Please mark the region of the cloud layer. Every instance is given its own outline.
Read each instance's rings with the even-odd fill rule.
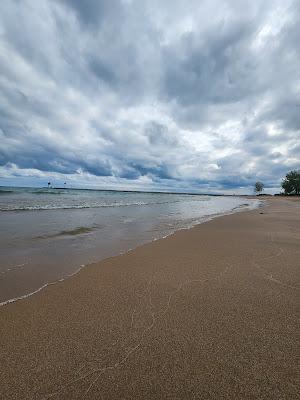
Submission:
[[[185,190],[246,192],[257,179],[261,180],[270,188],[277,188],[283,175],[289,170],[300,167],[300,7],[298,1],[260,0],[249,2],[230,0],[191,1],[125,0],[89,1],[71,0],[4,0],[1,5],[0,28],[0,184],[42,184],[49,179],[70,181],[73,185],[139,189]]]

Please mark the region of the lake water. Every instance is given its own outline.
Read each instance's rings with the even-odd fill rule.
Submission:
[[[258,200],[227,196],[210,196],[158,193],[125,192],[93,190],[20,188],[0,187],[0,303],[29,294],[47,284],[62,279],[75,272],[83,265],[125,252],[139,245],[168,235],[177,230],[187,228],[218,215],[258,207]]]

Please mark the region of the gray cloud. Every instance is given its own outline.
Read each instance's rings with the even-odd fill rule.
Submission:
[[[62,3],[69,7],[70,11],[75,13],[77,18],[83,25],[87,25],[88,28],[96,29],[102,26],[108,20],[111,22],[121,22],[121,17],[125,15],[123,15],[123,3],[117,0],[104,1],[90,0],[86,0],[84,3],[80,0],[63,0]]]
[[[80,184],[93,175],[99,185],[115,185],[132,187],[213,190],[248,188],[257,179],[263,180],[268,187],[278,187],[282,176],[290,169],[300,167],[299,139],[300,135],[300,9],[298,1],[258,1],[243,5],[235,0],[198,2],[168,1],[138,1],[134,0],[90,1],[68,0],[12,1],[4,0],[0,20],[0,178],[31,176],[33,185],[36,177],[68,175]]]

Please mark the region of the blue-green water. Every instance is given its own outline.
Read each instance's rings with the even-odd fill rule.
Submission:
[[[152,193],[83,190],[22,188],[0,187],[0,302],[28,294],[51,282],[61,279],[75,272],[82,265],[124,252],[146,242],[166,236],[179,229],[187,228],[217,215],[258,206],[258,201],[238,197],[186,195],[182,194]]]

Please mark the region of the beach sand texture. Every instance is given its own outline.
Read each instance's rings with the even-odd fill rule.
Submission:
[[[299,386],[297,380],[299,365],[299,349],[297,343],[299,328],[300,201],[277,198],[272,198],[264,208],[222,217],[140,247],[128,253],[88,266],[66,281],[48,287],[35,295],[0,308],[0,399],[268,399],[299,399]]]

